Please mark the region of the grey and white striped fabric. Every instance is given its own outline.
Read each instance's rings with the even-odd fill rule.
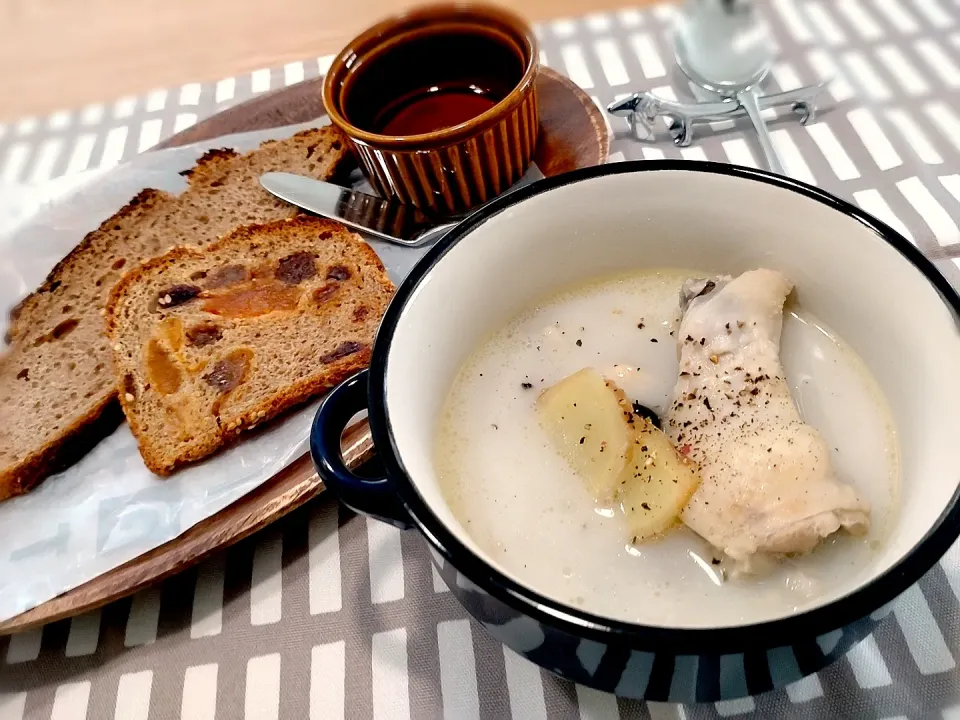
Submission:
[[[0,641],[0,720],[103,718],[375,718],[517,718],[900,717],[960,717],[960,546],[900,600],[880,630],[833,667],[778,692],[714,705],[684,706],[627,702],[558,680],[502,648],[467,617],[430,567],[426,549],[417,536],[338,510],[329,498],[322,498],[257,536],[156,588],[97,612]],[[770,0],[765,9],[782,51],[770,89],[787,89],[834,75],[832,107],[806,128],[785,117],[773,120],[774,137],[791,175],[846,197],[903,231],[956,283],[960,279],[960,0]],[[30,118],[0,129],[0,184],[43,182],[82,169],[115,165],[202,118],[250,96],[324,73],[331,58],[320,58],[211,83],[197,83],[42,118]],[[682,99],[693,92],[672,67],[666,32],[673,10],[661,6],[552,22],[539,27],[545,63],[572,76],[601,106],[631,91],[651,89]],[[748,127],[726,122],[703,129],[693,147],[677,149],[664,136],[647,144],[633,141],[622,120],[611,119],[612,160],[673,157],[757,165],[762,157]]]

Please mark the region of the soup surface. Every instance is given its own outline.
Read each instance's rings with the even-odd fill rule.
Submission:
[[[519,317],[482,343],[465,362],[454,382],[438,424],[434,461],[445,497],[471,540],[504,572],[543,595],[599,615],[642,624],[679,627],[736,625],[779,617],[824,603],[853,589],[870,576],[873,559],[891,525],[896,506],[899,470],[896,431],[885,399],[861,359],[823,325],[790,300],[785,308],[780,355],[792,393],[803,419],[819,430],[830,446],[833,465],[839,479],[852,485],[872,506],[872,528],[865,537],[834,534],[808,555],[786,560],[770,573],[755,577],[726,578],[717,551],[683,525],[657,541],[633,544],[613,508],[597,507],[584,484],[558,452],[540,425],[534,402],[542,390],[584,367],[593,367],[617,382],[630,398],[659,412],[666,406],[678,375],[675,331],[679,323],[679,291],[685,278],[710,276],[708,272],[660,270],[609,278],[559,294]]]

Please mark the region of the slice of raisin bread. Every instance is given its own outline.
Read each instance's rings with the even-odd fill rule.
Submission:
[[[259,185],[259,174],[269,169],[284,170],[329,180],[345,168],[349,156],[346,141],[334,127],[306,130],[284,140],[272,141],[245,155],[229,150],[210,151],[187,174],[190,187],[179,196],[151,189],[144,190],[85,239],[51,271],[45,282],[14,309],[7,337],[10,347],[0,351],[0,410],[6,419],[0,425],[0,500],[25,492],[47,475],[71,463],[116,426],[120,414],[112,404],[116,393],[111,350],[104,332],[103,314],[109,291],[125,271],[178,245],[207,245],[239,226],[296,216],[298,210],[266,193]]]
[[[127,274],[114,288],[107,310],[107,330],[114,351],[121,404],[147,467],[163,476],[187,463],[205,458],[246,431],[317,395],[368,364],[373,340],[394,288],[376,254],[361,238],[332,221],[304,217],[238,229],[205,249],[177,248]]]

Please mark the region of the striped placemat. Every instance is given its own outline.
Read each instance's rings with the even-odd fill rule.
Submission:
[[[0,720],[103,718],[452,718],[524,718],[893,717],[960,717],[960,677],[953,648],[960,648],[960,552],[957,548],[899,600],[889,620],[838,664],[780,691],[723,704],[689,706],[625,701],[559,680],[512,654],[470,621],[431,568],[420,538],[351,514],[323,498],[249,540],[152,590],[83,616],[0,641]],[[770,113],[774,139],[791,175],[846,197],[903,231],[955,282],[960,279],[960,0],[772,0],[763,6],[782,50],[769,87],[784,90],[833,76],[828,109],[809,127]],[[210,83],[195,83],[0,127],[0,184],[44,182],[93,167],[109,168],[217,111],[261,93],[325,73],[329,56]],[[672,66],[667,31],[674,10],[659,6],[555,21],[539,27],[545,63],[570,75],[601,106],[636,90],[653,89],[667,97],[691,98],[694,92]],[[625,121],[611,117],[612,160],[670,157],[759,165],[763,159],[749,126],[725,121],[702,129],[692,147],[675,148],[663,133],[646,144],[631,139]]]

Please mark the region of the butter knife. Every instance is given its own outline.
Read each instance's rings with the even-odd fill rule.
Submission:
[[[415,208],[408,205],[305,176],[283,172],[269,172],[261,175],[260,182],[263,188],[277,197],[312,213],[337,221],[382,240],[410,247],[419,246],[456,225],[456,221],[438,223]]]
[[[424,213],[410,205],[301,175],[283,172],[266,172],[259,178],[262,187],[275,196],[307,211],[336,221],[381,240],[408,247],[418,247],[438,238],[457,225],[466,215],[438,218]],[[531,166],[523,177],[503,194],[505,194],[544,177],[535,164]]]

